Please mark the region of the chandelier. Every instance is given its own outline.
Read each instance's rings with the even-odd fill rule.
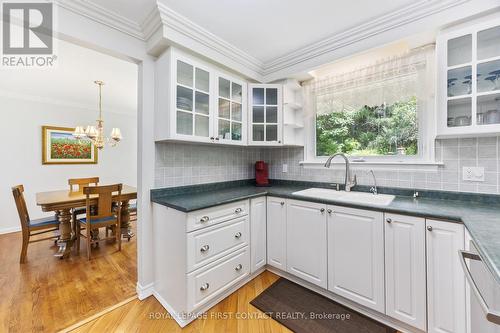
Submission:
[[[112,128],[110,137],[106,137],[104,134],[104,129],[102,115],[102,87],[105,83],[101,81],[94,81],[94,83],[98,85],[99,93],[99,119],[95,121],[97,122],[97,126],[88,125],[84,131],[83,126],[77,126],[73,132],[73,136],[79,140],[87,140],[92,142],[94,146],[100,149],[104,148],[106,143],[113,147],[117,145],[121,140],[122,136],[121,132],[119,128]]]

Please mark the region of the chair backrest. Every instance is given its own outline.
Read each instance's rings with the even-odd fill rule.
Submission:
[[[69,178],[68,183],[70,187],[70,191],[75,191],[73,187],[76,185],[78,186],[77,189],[78,192],[83,192],[83,188],[92,184],[93,185],[97,186],[99,182],[99,177],[91,177],[89,178],[76,178],[70,179]]]
[[[18,212],[21,224],[23,231],[28,229],[30,220],[23,192],[24,192],[24,186],[22,185],[18,185],[13,187],[12,186],[12,190],[14,198]]]
[[[86,202],[87,220],[104,218],[116,215],[120,218],[121,202],[121,198],[122,184],[115,184],[113,185],[98,186],[86,187],[83,188],[83,192],[86,196]],[[91,215],[91,201],[96,199],[93,195],[97,195],[97,214]],[[113,192],[118,192],[116,197],[113,200]],[[113,206],[113,202],[117,202],[117,206]],[[117,208],[115,212],[115,207]]]

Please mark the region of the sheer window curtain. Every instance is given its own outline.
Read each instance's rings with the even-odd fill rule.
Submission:
[[[419,124],[419,155],[412,158],[427,161],[434,161],[434,139],[428,140],[435,130],[434,112],[435,62],[434,44],[429,44],[401,55],[382,60],[372,65],[350,72],[332,76],[320,77],[303,83],[303,99],[306,129],[306,160],[311,161],[321,159],[316,157],[315,142],[316,129],[315,124],[316,114],[321,114],[356,110],[366,105],[374,106],[383,104],[390,105],[397,101],[406,100],[413,96],[417,95],[417,113]],[[370,159],[380,159],[387,160],[402,157],[390,156]]]

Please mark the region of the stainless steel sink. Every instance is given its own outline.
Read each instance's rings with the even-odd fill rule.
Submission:
[[[393,195],[379,194],[375,195],[371,193],[361,192],[354,192],[338,191],[330,189],[316,188],[310,188],[305,190],[299,191],[292,193],[293,195],[297,195],[314,198],[322,199],[356,203],[363,204],[374,205],[387,206],[394,200],[395,196]]]

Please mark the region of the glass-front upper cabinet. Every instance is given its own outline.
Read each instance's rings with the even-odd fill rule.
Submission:
[[[245,82],[226,76],[219,75],[217,79],[217,103],[215,125],[215,140],[221,142],[229,144],[246,144],[247,140],[246,136],[247,132],[246,126],[247,112],[246,97],[247,91],[247,87]]]
[[[249,136],[249,144],[254,145],[282,145],[282,126],[282,85],[272,84],[251,84],[249,87],[249,126],[248,130]]]
[[[500,130],[500,26],[497,20],[473,24],[443,33],[437,38],[438,80],[438,137],[495,133]]]

